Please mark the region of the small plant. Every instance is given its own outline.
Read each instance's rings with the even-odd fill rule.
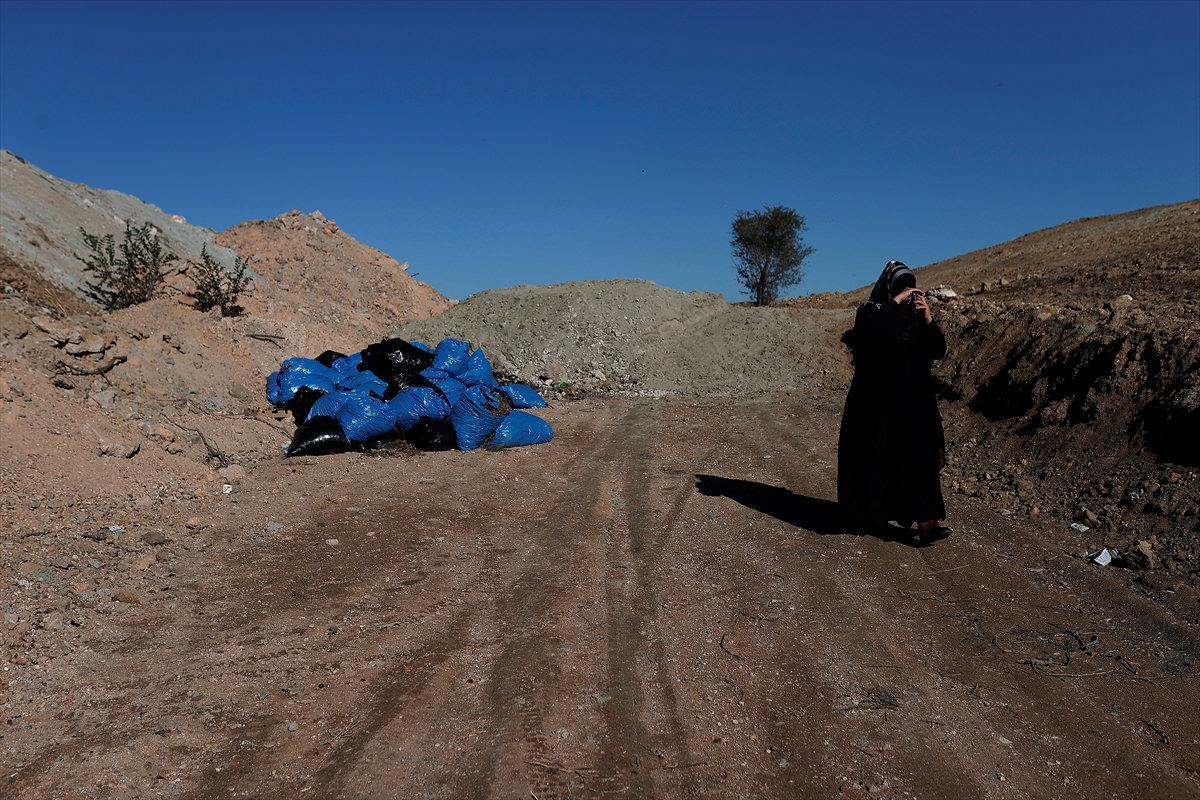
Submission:
[[[197,265],[195,278],[196,288],[192,294],[197,310],[204,311],[219,307],[222,316],[239,316],[244,310],[238,303],[239,296],[249,286],[250,278],[246,275],[247,265],[243,258],[236,256],[233,271],[227,271],[208,254],[206,244],[201,250],[201,262]]]
[[[87,256],[75,256],[85,264],[84,270],[95,278],[85,286],[85,293],[107,310],[117,310],[150,300],[163,280],[162,267],[177,258],[158,239],[156,230],[149,222],[137,227],[126,221],[122,242],[118,246],[112,233],[101,236],[90,234],[81,227],[79,231],[90,252]]]

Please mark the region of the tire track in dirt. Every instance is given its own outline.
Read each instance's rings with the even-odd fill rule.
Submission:
[[[258,628],[263,620],[271,619],[262,637],[287,626],[287,620],[319,620],[324,628],[338,621],[339,615],[386,591],[383,575],[372,569],[380,549],[390,550],[406,559],[434,566],[437,560],[425,556],[430,542],[418,525],[405,530],[398,542],[392,538],[376,546],[340,550],[336,561],[330,561],[323,540],[331,528],[344,538],[349,531],[388,530],[386,510],[350,517],[347,508],[334,506],[326,520],[310,522],[277,554],[270,568],[258,563],[235,580],[230,607],[247,608],[244,597],[262,598],[237,619],[231,629],[225,613],[201,624],[191,635],[190,647],[200,652],[213,647],[213,641],[231,643],[241,630]],[[328,769],[341,761],[344,754],[359,748],[386,719],[377,711],[392,708],[396,698],[419,690],[462,639],[473,610],[463,602],[475,579],[462,588],[451,587],[434,607],[423,608],[424,616],[433,618],[452,608],[458,609],[407,656],[385,671],[363,693],[371,698],[365,719],[356,718],[357,708],[330,719],[331,732],[339,723],[354,730],[322,754],[327,765],[316,773],[318,780],[329,780]],[[228,794],[248,785],[272,786],[271,790],[256,789],[256,797],[293,797],[280,781],[255,780],[274,753],[262,745],[277,733],[281,719],[277,713],[251,720],[224,748],[232,755],[220,773],[208,773],[187,796],[198,800]],[[246,672],[247,662],[238,660],[235,667],[245,677],[269,677],[280,668],[270,658],[288,655],[298,646],[309,664],[319,652],[340,655],[348,644],[342,639],[325,642],[296,641],[285,633],[282,639],[288,645],[254,660],[266,660],[255,673]],[[445,482],[434,487],[433,492],[445,491]],[[494,564],[483,563],[481,570],[494,569]],[[291,633],[303,632],[303,623]]]
[[[624,773],[633,779],[611,791],[641,797],[661,795],[664,788],[656,785],[653,770],[640,767],[646,750],[677,767],[694,761],[676,697],[675,679],[668,667],[672,654],[667,653],[659,623],[658,570],[665,548],[674,533],[685,504],[694,491],[689,484],[680,489],[662,485],[662,479],[650,471],[657,457],[663,407],[657,404],[629,419],[631,445],[626,458],[622,484],[625,507],[625,525],[610,531],[606,601],[608,609],[607,674],[613,699],[603,707],[607,736],[597,761],[599,773],[610,776]],[[681,770],[672,793],[696,794],[697,783]],[[675,495],[660,517],[651,489],[668,490]],[[632,561],[632,587],[622,576]],[[653,731],[655,723],[667,729],[666,737]]]
[[[470,779],[463,796],[484,798],[495,795],[502,748],[512,751],[517,744],[526,767],[552,760],[546,740],[543,703],[560,698],[561,669],[549,652],[550,646],[561,647],[563,640],[553,629],[575,596],[569,582],[571,574],[583,571],[580,560],[598,517],[597,508],[612,468],[629,445],[630,420],[638,413],[636,407],[628,409],[622,419],[612,420],[600,438],[591,434],[592,446],[575,457],[565,468],[572,490],[554,501],[547,514],[557,530],[549,533],[544,526],[533,525],[521,530],[531,547],[525,568],[495,600],[494,618],[505,623],[500,655],[490,669],[484,721],[487,745],[477,749],[460,769]],[[536,769],[531,780],[541,798],[569,796],[571,771],[560,769]]]
[[[564,567],[562,556],[575,550],[569,536],[586,528],[585,524],[571,524],[572,514],[579,523],[585,523],[588,511],[595,503],[598,481],[572,480],[573,489],[554,501],[544,516],[560,524],[566,539],[548,535],[544,525],[528,520],[505,521],[505,541],[489,544],[487,559],[501,566],[481,586],[472,624],[490,633],[490,642],[499,652],[496,662],[487,668],[486,695],[477,707],[460,708],[456,714],[468,718],[484,743],[457,763],[440,765],[464,796],[485,796],[492,786],[500,746],[512,744],[514,719],[522,742],[534,753],[530,760],[540,760],[546,749],[537,697],[545,689],[533,680],[546,678],[552,666],[545,656],[546,638],[541,635],[556,612],[553,607],[557,596],[568,589],[555,583]],[[411,705],[429,697],[421,695],[430,675],[422,685],[393,692],[370,704],[376,722],[359,733],[321,775],[317,784],[328,797],[365,796],[350,789],[349,780],[353,776],[355,786],[369,785],[370,766],[361,762],[372,740],[383,735],[385,743],[394,737],[394,721]],[[605,454],[614,445],[596,433],[596,421],[590,420],[571,436],[571,441],[582,440],[585,444],[562,468],[563,474],[583,475],[606,461]],[[455,669],[470,661],[472,648],[460,635],[446,651],[454,651]],[[489,507],[504,507],[503,496],[484,503]],[[458,698],[439,698],[433,701],[458,705]],[[441,675],[439,685],[450,681],[450,675]],[[518,697],[531,699],[516,708]],[[503,574],[514,569],[523,570],[514,575]],[[512,558],[519,551],[525,560]],[[444,658],[435,666],[444,667]]]

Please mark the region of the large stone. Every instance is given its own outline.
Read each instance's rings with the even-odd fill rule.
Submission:
[[[129,604],[141,604],[142,600],[139,594],[128,588],[120,588],[112,591],[112,600],[118,602]]]
[[[232,464],[218,470],[219,475],[228,482],[234,482],[243,480],[246,477],[247,471],[242,465]]]

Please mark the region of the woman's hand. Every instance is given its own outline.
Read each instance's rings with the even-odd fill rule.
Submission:
[[[899,305],[904,303],[910,295],[918,291],[914,286],[903,290],[894,296],[892,300]]]
[[[932,311],[924,292],[919,292],[915,300],[915,306],[919,313],[923,314],[924,321],[927,323],[932,323]]]

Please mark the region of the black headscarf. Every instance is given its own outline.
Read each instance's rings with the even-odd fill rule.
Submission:
[[[869,296],[869,302],[882,303],[890,301],[892,297],[904,288],[916,286],[915,274],[906,264],[897,260],[890,260],[885,266]]]
[[[917,286],[915,274],[903,261],[891,260],[885,266],[864,306],[873,306],[876,313],[882,312],[886,309],[895,311],[886,315],[892,336],[904,340],[913,340],[917,334],[917,318],[910,307],[897,308],[892,303],[892,298],[905,288]]]

